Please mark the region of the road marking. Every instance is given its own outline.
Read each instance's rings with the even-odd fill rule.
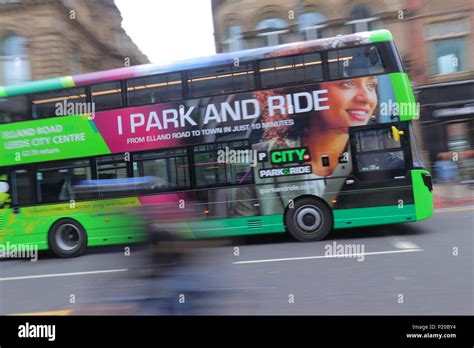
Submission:
[[[274,262],[286,261],[307,260],[312,259],[335,258],[351,257],[352,258],[360,256],[376,255],[396,253],[415,252],[423,251],[423,249],[406,249],[404,250],[393,250],[389,251],[371,252],[355,254],[331,255],[300,257],[289,258],[271,259],[257,260],[241,261],[233,262],[233,264],[244,264],[261,263]]]
[[[392,242],[393,246],[397,248],[398,249],[420,249],[420,247],[414,243],[410,242],[411,241],[396,240]]]
[[[470,206],[466,207],[462,207],[446,208],[440,208],[434,209],[434,212],[437,213],[456,212],[461,211],[472,211],[474,210],[474,206]]]
[[[31,279],[45,278],[56,277],[72,276],[85,275],[95,274],[108,273],[121,272],[128,271],[128,269],[114,269],[110,270],[102,270],[94,271],[78,272],[68,273],[48,274],[36,275],[24,276],[14,277],[0,278],[0,281],[18,280]]]
[[[74,311],[71,309],[67,309],[65,310],[50,311],[38,312],[26,313],[10,314],[6,314],[9,316],[66,316],[72,313]]]

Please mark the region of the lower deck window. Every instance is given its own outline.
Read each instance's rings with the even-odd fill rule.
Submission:
[[[225,185],[231,185],[248,184],[253,182],[253,171],[250,165],[251,157],[251,147],[247,142],[241,141],[224,143],[201,145],[194,147],[194,162],[196,177],[196,186],[201,187]]]

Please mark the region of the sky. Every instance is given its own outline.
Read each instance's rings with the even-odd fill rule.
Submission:
[[[121,13],[123,18],[122,26],[134,42],[149,59],[153,63],[161,64],[178,60],[211,55],[215,54],[214,34],[211,6],[211,0],[114,0]]]

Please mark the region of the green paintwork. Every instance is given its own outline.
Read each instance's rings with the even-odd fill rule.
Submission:
[[[210,220],[178,224],[181,231],[189,230],[189,236],[193,238],[225,237],[230,236],[237,236],[268,233],[278,233],[285,232],[285,228],[282,215],[278,214],[276,215],[247,217],[239,218]],[[400,207],[398,205],[377,207],[334,210],[334,229],[390,224],[394,223],[411,222],[416,220],[416,212],[415,205],[411,204]],[[261,221],[261,228],[249,228],[249,221]]]
[[[405,121],[410,120],[419,119],[419,108],[414,97],[410,82],[407,73],[392,73],[389,74],[395,95],[397,104],[399,108],[399,117],[400,121]]]
[[[55,78],[27,82],[19,84],[6,86],[3,87],[7,96],[13,96],[31,93],[35,93],[40,92],[65,88],[76,86],[75,85],[71,77],[59,77]]]
[[[48,249],[48,233],[55,222],[63,218],[71,218],[79,222],[87,230],[88,240],[88,246],[94,246],[137,242],[146,240],[144,226],[137,216],[133,214],[133,209],[141,205],[137,197],[109,199],[99,201],[77,202],[73,204],[54,204],[20,208],[16,215],[12,209],[0,209],[0,222],[4,222],[0,235],[0,244],[18,245],[23,244],[36,244],[39,250]],[[106,218],[111,219],[107,223]]]
[[[4,87],[0,86],[0,98],[8,96],[7,95]]]
[[[424,183],[422,178],[422,174],[431,174],[426,170],[412,170],[411,173],[413,189],[416,208],[416,217],[417,221],[423,220],[428,218],[432,215],[433,211],[433,193],[429,191],[429,190]]]
[[[396,203],[392,206],[386,206],[362,208],[333,210],[334,222],[334,229],[379,225],[415,221],[416,219],[415,205],[404,205],[400,208]]]
[[[373,43],[393,40],[393,36],[391,32],[390,31],[385,29],[380,29],[382,30],[378,30],[372,31],[370,33],[370,41]]]
[[[282,215],[278,214],[277,215],[259,216],[224,219],[209,220],[193,222],[187,224],[189,229],[193,232],[195,238],[225,237],[230,236],[235,236],[283,232],[285,231]],[[249,228],[250,223],[259,221],[259,227]]]
[[[0,155],[0,162],[3,165],[13,165],[72,158],[101,155],[111,153],[104,140],[93,123],[88,118],[86,114],[81,116],[65,116],[58,118],[52,118],[4,125],[0,125],[0,131],[15,131],[28,129],[32,129],[35,131],[33,135],[19,137],[15,139],[6,139],[0,138],[0,148],[5,149]],[[72,134],[83,134],[83,140],[63,143],[53,143],[61,139],[56,136],[68,135]],[[53,126],[61,126],[62,130],[57,133],[52,133],[39,135],[37,130],[43,127],[50,127]],[[7,149],[6,147],[7,143],[17,140],[28,141],[30,146]],[[34,144],[33,141],[37,142],[39,138],[45,138],[49,139],[49,144]]]
[[[67,76],[65,77],[61,77],[61,82],[64,88],[68,88],[75,87],[75,82],[74,84],[73,77],[71,76]]]

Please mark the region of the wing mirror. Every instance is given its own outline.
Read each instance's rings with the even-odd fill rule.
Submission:
[[[404,131],[400,130],[396,127],[395,126],[391,126],[392,135],[393,139],[397,142],[400,142],[400,136],[403,136],[405,134]]]

